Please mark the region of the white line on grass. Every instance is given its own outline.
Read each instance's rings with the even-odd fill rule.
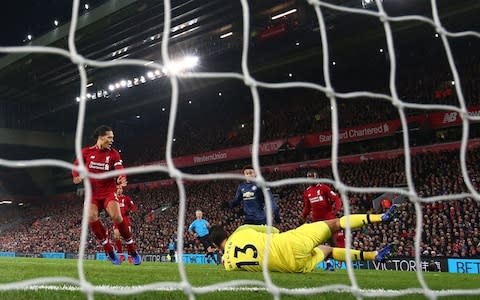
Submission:
[[[77,286],[65,285],[36,285],[32,286],[25,287],[21,290],[31,290],[36,291],[40,290],[63,291],[70,291],[74,292],[82,290]],[[225,287],[223,288],[217,288],[211,291],[213,292],[222,291],[231,291],[235,292],[248,291],[254,292],[267,291],[267,289],[262,287]],[[106,289],[125,290],[141,288],[143,286],[123,286],[101,285],[96,286],[96,288],[105,290]],[[363,289],[362,291],[369,293],[381,292],[382,293],[386,292],[387,293],[402,295],[402,291],[398,290],[372,289]],[[181,288],[169,287],[160,287],[158,288],[148,289],[148,291],[181,291]],[[338,289],[330,292],[334,292],[341,293],[349,292],[349,290]],[[299,289],[289,289],[292,290],[301,290]]]

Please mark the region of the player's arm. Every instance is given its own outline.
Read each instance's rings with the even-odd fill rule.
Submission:
[[[193,234],[195,234],[194,227],[195,229],[195,221],[191,223],[188,229],[189,232]]]
[[[342,202],[340,196],[337,194],[327,186],[327,188],[328,198],[329,198],[331,202],[335,202],[335,212],[337,213],[341,211],[342,207]]]
[[[113,160],[113,165],[115,170],[120,170],[124,169],[123,162],[118,151],[115,150]],[[118,175],[116,182],[123,187],[127,185],[127,179],[126,175],[120,175],[119,177]]]
[[[243,199],[243,195],[241,190],[241,186],[240,185],[237,189],[235,196],[235,197],[231,202],[227,202],[229,207],[231,208],[235,207],[239,205]]]
[[[124,196],[126,197],[127,205],[129,209],[129,211],[131,211],[133,213],[137,212],[138,210],[137,206],[135,205],[133,201],[129,196]]]
[[[82,179],[80,175],[76,170],[72,170],[73,183],[76,184],[77,184],[81,183]],[[76,167],[79,164],[78,159],[75,159],[74,164]],[[82,151],[82,156],[85,157],[83,148]]]
[[[307,217],[310,213],[311,209],[311,205],[307,195],[307,193],[305,190],[303,198],[304,200],[304,208],[301,217],[304,223],[306,222],[307,218]]]
[[[273,233],[280,233],[279,229],[273,226],[261,225],[243,225],[239,227],[234,231],[237,232],[247,229],[252,229],[258,232],[263,233],[267,233],[268,226],[269,228],[270,226],[272,234]]]

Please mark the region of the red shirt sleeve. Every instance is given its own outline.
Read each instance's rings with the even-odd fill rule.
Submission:
[[[307,195],[307,190],[304,191],[304,197],[303,195],[304,201],[304,209],[302,214],[302,218],[305,220],[309,214],[311,210],[311,205]]]
[[[116,150],[114,150],[113,159],[113,164],[115,169],[119,170],[124,168],[123,166],[123,162],[118,151]]]
[[[326,191],[328,195],[328,199],[330,199],[330,202],[335,202],[335,212],[337,212],[341,211],[342,207],[342,202],[340,197],[332,190],[328,186],[324,186],[326,187]]]
[[[114,169],[119,170],[124,169],[123,162],[118,151],[116,150],[114,150],[113,159],[113,163]],[[123,174],[119,176],[122,176],[126,178],[126,176],[127,175]]]
[[[126,196],[126,199],[127,205],[130,211],[134,213],[137,212],[138,209],[132,200],[129,196]]]
[[[78,177],[80,174],[76,171],[72,169],[72,177]],[[85,149],[82,149],[81,152],[83,157],[85,158],[84,151],[85,153]],[[78,166],[78,159],[75,159],[74,164],[76,166]]]

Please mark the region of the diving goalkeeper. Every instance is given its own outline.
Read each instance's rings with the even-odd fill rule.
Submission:
[[[346,216],[340,218],[312,223],[303,225],[295,229],[280,233],[278,229],[272,227],[272,234],[270,243],[268,267],[269,271],[304,273],[313,271],[317,264],[329,257],[342,261],[346,261],[346,249],[321,245],[330,238],[332,234],[346,228]],[[267,236],[267,227],[263,225],[245,225],[241,226],[229,236],[221,225],[215,225],[210,228],[210,238],[214,245],[224,251],[224,266],[227,271],[241,270],[248,271],[261,271],[265,244]],[[357,214],[349,216],[351,228],[359,228],[367,224],[378,223],[389,223],[394,217],[397,206],[393,205],[385,214]],[[363,260],[368,261],[381,261],[390,256],[393,251],[393,245],[389,245],[378,251],[371,251],[351,250],[350,254],[353,261]]]

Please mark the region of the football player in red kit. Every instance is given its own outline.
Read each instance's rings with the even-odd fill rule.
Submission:
[[[96,237],[103,247],[106,253],[113,264],[120,264],[121,262],[110,242],[105,228],[102,224],[99,218],[99,211],[105,209],[122,236],[125,240],[129,254],[133,257],[134,264],[138,266],[141,262],[141,258],[136,249],[129,226],[124,220],[121,213],[116,192],[117,185],[126,186],[127,182],[126,176],[120,176],[116,178],[111,177],[104,179],[90,179],[92,187],[92,200],[89,213],[89,226]],[[82,149],[82,156],[86,167],[89,173],[104,173],[116,169],[123,169],[122,161],[119,152],[112,147],[114,135],[111,127],[103,125],[95,129],[94,136],[96,140],[96,144]],[[73,180],[74,184],[80,184],[83,179],[78,172],[72,171]],[[74,164],[78,165],[77,159]]]
[[[304,192],[304,209],[301,217],[305,222],[311,211],[312,222],[323,221],[337,218],[336,217],[336,213],[342,210],[342,203],[340,197],[334,192],[331,189],[328,185],[318,183],[320,184],[309,186]],[[310,171],[306,174],[308,178],[318,178],[318,173],[314,171]],[[334,208],[332,205],[333,203],[335,206]]]
[[[337,212],[340,212],[342,208],[341,198],[327,185],[319,183],[319,184],[309,186],[304,192],[304,209],[301,216],[303,222],[307,222],[307,217],[311,214],[312,222],[323,221],[334,219],[337,217]],[[336,247],[339,239],[341,245],[343,242],[343,232],[338,232],[333,234],[329,242],[332,247]],[[307,171],[307,178],[318,178],[318,173],[315,171]],[[333,271],[333,267],[330,260],[326,260],[327,270]]]
[[[128,226],[131,232],[131,221],[129,217],[130,213],[135,213],[138,209],[134,203],[128,195],[123,194],[123,188],[120,184],[117,187],[117,197],[122,217],[124,221]],[[125,260],[124,256],[122,255],[123,251],[122,246],[121,235],[119,230],[117,224],[113,223],[113,228],[115,243],[115,248],[120,257],[121,261]]]

